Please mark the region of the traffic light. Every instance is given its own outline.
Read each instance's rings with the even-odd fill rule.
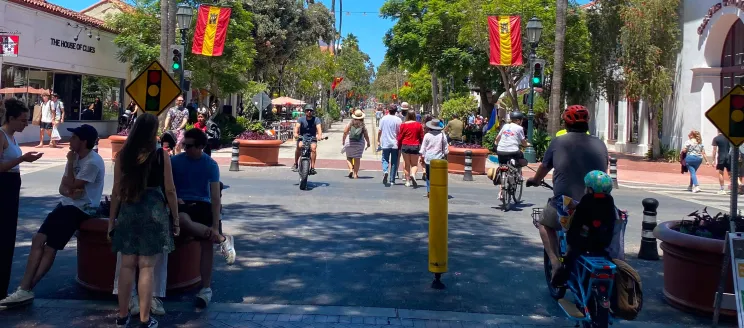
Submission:
[[[169,73],[173,74],[174,73],[183,71],[183,51],[184,47],[181,45],[170,45],[170,52],[171,60],[169,68]]]
[[[147,112],[157,112],[159,109],[161,88],[162,76],[163,72],[160,70],[148,70],[147,75],[147,89],[146,93],[145,106],[144,110]]]
[[[545,60],[535,60],[532,65],[532,78],[531,85],[534,87],[542,88],[544,84],[544,74]]]
[[[730,100],[730,104],[729,135],[731,137],[744,137],[744,95],[735,95],[733,94],[729,96]]]

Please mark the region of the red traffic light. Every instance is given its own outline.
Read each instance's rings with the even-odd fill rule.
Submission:
[[[160,71],[152,70],[151,69],[148,73],[148,83],[155,84],[155,83],[159,83],[161,79],[161,76]]]

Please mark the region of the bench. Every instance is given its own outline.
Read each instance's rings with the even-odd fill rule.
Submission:
[[[108,218],[95,218],[84,221],[76,234],[78,243],[77,250],[77,274],[76,281],[83,287],[96,292],[112,293],[116,268],[116,254],[112,252],[111,245],[107,240],[108,224]],[[176,249],[168,255],[167,291],[187,289],[201,282],[200,269],[200,247],[199,242],[190,237],[183,237],[179,236],[174,239]]]

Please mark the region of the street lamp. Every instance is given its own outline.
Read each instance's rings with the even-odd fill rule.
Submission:
[[[526,29],[527,31],[527,38],[531,49],[529,57],[530,73],[530,97],[529,108],[527,116],[528,118],[528,135],[529,145],[525,150],[524,155],[526,160],[530,163],[536,163],[536,153],[533,147],[534,142],[533,138],[534,134],[534,97],[535,99],[534,90],[535,84],[533,80],[536,59],[536,49],[540,40],[543,27],[541,22],[537,17],[533,17],[528,21]]]
[[[186,4],[179,4],[177,10],[176,15],[176,19],[178,27],[180,31],[181,37],[181,43],[184,47],[184,53],[186,52],[187,46],[187,37],[186,37],[188,29],[190,28],[193,15],[193,8]],[[185,56],[182,55],[181,63],[180,86],[183,92],[185,93]]]

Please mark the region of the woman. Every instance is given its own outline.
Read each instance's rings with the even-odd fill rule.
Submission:
[[[206,133],[207,129],[207,124],[206,126],[207,120],[207,110],[206,108],[202,108],[198,110],[197,115],[197,121],[194,125],[194,129],[195,128],[199,129]]]
[[[446,136],[442,131],[443,128],[438,119],[433,119],[426,123],[428,130],[423,139],[420,150],[421,157],[420,161],[424,163],[426,172],[430,172],[430,161],[436,159],[443,159],[448,153],[448,145]],[[430,187],[430,180],[427,176],[426,184],[427,188],[427,198],[429,197]]]
[[[345,127],[342,139],[342,145],[347,157],[347,165],[349,169],[348,178],[358,179],[358,175],[360,167],[360,161],[364,152],[370,145],[369,135],[364,122],[365,115],[363,111],[356,109],[351,117],[352,121]]]
[[[0,112],[3,124],[0,130],[0,233],[0,299],[4,299],[7,295],[15,246],[20,196],[21,180],[19,165],[23,162],[33,162],[39,159],[44,153],[32,152],[22,154],[21,148],[14,138],[14,134],[22,132],[28,124],[29,110],[21,101],[11,97],[3,102],[5,109],[0,108]]]
[[[416,115],[415,111],[409,110],[406,115],[406,121],[401,126],[398,135],[398,144],[401,145],[401,151],[404,162],[404,178],[406,179],[405,186],[407,187],[412,186],[416,189],[418,186],[415,178],[419,159],[419,154],[420,148],[424,135],[424,131],[422,125],[416,121]]]
[[[699,131],[693,130],[688,135],[688,139],[682,148],[682,152],[684,155],[686,166],[690,174],[690,184],[687,190],[696,193],[701,192],[696,173],[702,162],[704,158],[706,165],[710,166],[711,165],[705,153],[704,147],[701,136]]]
[[[157,321],[150,317],[153,289],[154,269],[158,255],[164,252],[168,253],[174,249],[173,237],[179,234],[178,206],[169,157],[156,147],[157,142],[158,118],[151,114],[143,114],[138,118],[123,147],[117,156],[114,167],[114,185],[112,191],[109,227],[113,252],[121,252],[122,257],[118,283],[119,312],[116,320],[118,326],[126,326],[129,320],[129,303],[136,269],[139,269],[138,289],[140,312],[140,321],[147,327],[157,326]]]

